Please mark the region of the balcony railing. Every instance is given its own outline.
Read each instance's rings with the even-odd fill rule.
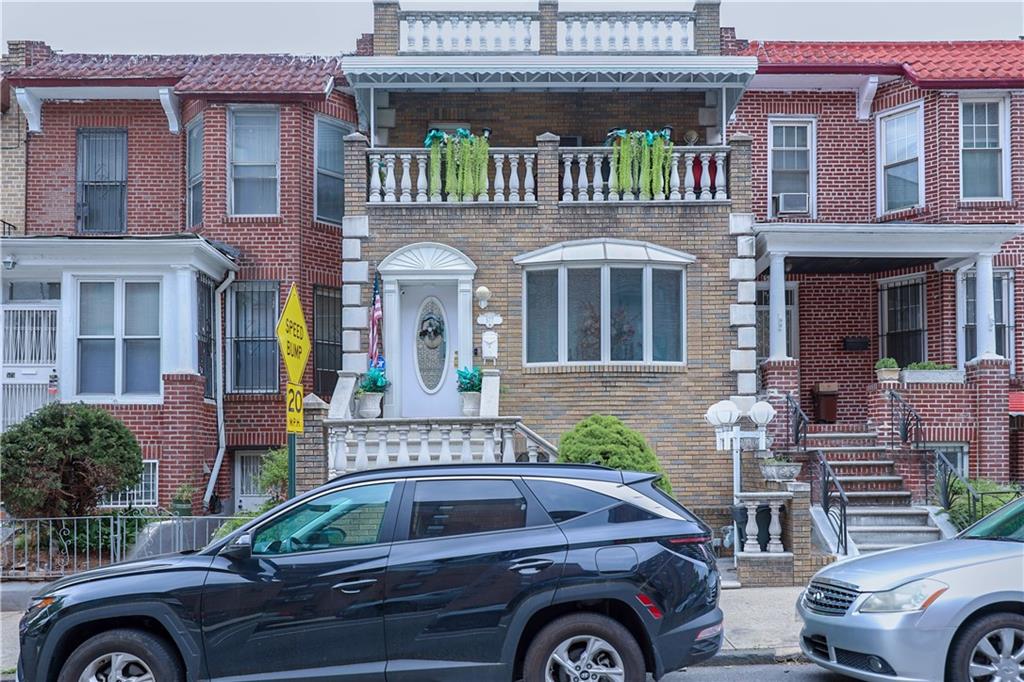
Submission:
[[[369,151],[369,202],[374,203],[409,203],[532,202],[536,201],[535,163],[537,148],[490,148],[486,186],[477,195],[461,195],[440,183],[431,189],[429,179],[429,150],[421,148],[391,149],[377,149]]]
[[[443,464],[476,464],[521,462],[546,463],[556,461],[557,448],[526,427],[520,417],[456,418],[327,419],[324,423],[327,434],[329,468],[333,475],[357,471],[397,466]]]
[[[781,520],[784,508],[792,502],[793,496],[790,492],[744,492],[736,495],[737,502],[746,507],[747,516],[744,531],[744,544],[737,549],[746,554],[757,554],[762,553],[777,554],[790,550],[783,545]],[[757,512],[767,506],[770,513],[766,545],[761,546],[758,536],[759,530],[757,520]]]
[[[561,177],[562,201],[573,203],[589,202],[642,201],[701,201],[724,200],[728,198],[726,164],[728,147],[683,147],[672,151],[670,176],[660,186],[648,189],[618,187],[616,180],[617,170],[612,146],[584,147],[561,151],[562,172]]]
[[[527,13],[485,12],[402,12],[400,20],[400,51],[404,54],[447,54],[470,53],[504,54],[519,53],[537,53],[539,44],[539,24],[534,15]]]
[[[694,50],[694,14],[687,12],[654,13],[628,12],[561,14],[557,30],[557,49],[559,53],[591,54],[610,53],[671,53],[688,52]]]
[[[535,203],[541,186],[558,194],[562,203],[658,202],[707,202],[728,200],[728,166],[729,146],[679,146],[672,153],[669,172],[660,184],[644,189],[635,186],[628,188],[618,186],[613,147],[564,147],[557,151],[558,173],[543,172],[538,161],[539,148],[492,147],[489,151],[486,181],[482,190],[470,195],[463,195],[446,186],[445,173],[433,186],[430,181],[430,150],[422,148],[376,148],[368,150],[368,202],[375,204],[424,204]]]

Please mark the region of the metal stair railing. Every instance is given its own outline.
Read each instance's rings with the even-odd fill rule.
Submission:
[[[842,555],[848,554],[848,531],[847,512],[849,500],[843,486],[834,472],[822,451],[818,450],[816,454],[819,467],[818,488],[818,502],[837,537],[837,548]]]

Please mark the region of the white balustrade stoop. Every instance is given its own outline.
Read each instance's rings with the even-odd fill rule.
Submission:
[[[651,196],[635,187],[628,193],[618,186],[613,148],[602,146],[561,151],[562,178],[561,183],[562,203],[633,201],[675,202],[728,201],[727,177],[726,172],[728,149],[716,147],[691,147],[675,148],[672,153],[668,184]],[[683,168],[682,175],[679,168],[682,162]],[[699,184],[695,184],[699,175]]]
[[[429,195],[429,149],[417,148],[392,149],[382,148],[368,153],[369,175],[368,202],[373,203],[403,203],[420,204],[446,202],[453,203],[459,201],[443,187],[434,187],[434,194]],[[490,148],[489,153],[489,166],[484,188],[475,196],[463,196],[461,202],[535,202],[536,149],[523,148]]]
[[[744,530],[745,540],[741,550],[745,554],[779,554],[787,551],[782,542],[782,534],[781,517],[783,508],[792,501],[793,495],[789,492],[764,492],[741,492],[736,496],[738,502],[746,507],[747,513],[747,518]],[[762,550],[758,542],[757,509],[766,504],[770,510],[770,518],[768,530],[768,540],[766,549]]]

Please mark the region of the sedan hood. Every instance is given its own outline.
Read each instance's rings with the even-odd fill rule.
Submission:
[[[160,572],[171,569],[184,563],[193,563],[195,555],[178,553],[157,556],[139,560],[125,562],[81,572],[60,579],[48,585],[38,596],[43,596],[71,586],[87,582],[130,575]],[[200,557],[208,564],[210,557]]]
[[[946,571],[1018,556],[1023,549],[1019,543],[999,541],[960,539],[951,539],[881,552],[837,563],[821,571],[817,577],[854,585],[860,591],[883,591],[892,589],[913,580],[930,576]]]

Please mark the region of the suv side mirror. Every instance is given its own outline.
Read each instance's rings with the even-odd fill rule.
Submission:
[[[251,557],[251,552],[252,548],[251,541],[252,539],[250,533],[244,533],[237,537],[220,551],[220,555],[224,556],[230,559],[247,559]]]

